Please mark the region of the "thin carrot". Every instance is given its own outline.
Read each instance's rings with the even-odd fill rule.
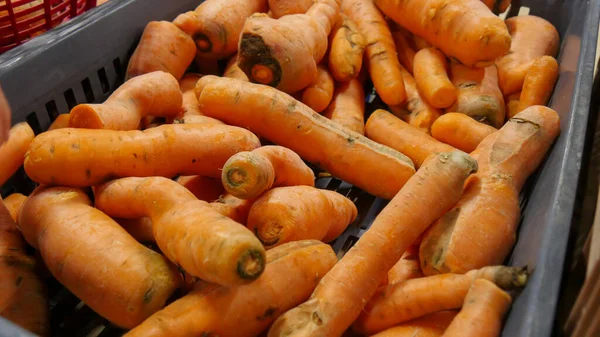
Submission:
[[[221,195],[225,194],[225,190],[220,180],[215,178],[211,178],[202,176],[195,175],[197,176],[180,176],[176,181],[181,185],[187,188],[195,197],[199,199],[207,202],[211,202],[217,200]]]
[[[244,72],[238,67],[237,62],[238,57],[236,53],[235,55],[231,57],[226,66],[224,72],[223,76],[225,77],[232,78],[245,81],[249,81],[248,78]]]
[[[142,218],[132,219],[115,218],[114,220],[124,229],[135,239],[139,242],[156,242],[153,234],[152,223],[151,219],[147,217],[140,217]]]
[[[508,255],[516,239],[516,231],[519,218],[519,193],[525,181],[533,172],[541,162],[560,130],[559,118],[557,112],[542,106],[534,106],[524,110],[511,119],[498,131],[485,138],[471,155],[478,160],[481,169],[467,183],[461,200],[447,213],[429,228],[422,241],[419,254],[424,275],[449,272],[462,273],[469,270],[502,263]]]
[[[79,104],[70,111],[69,127],[93,129],[128,130],[139,129],[141,120],[146,116],[174,117],[180,112],[182,104],[182,96],[177,80],[167,72],[157,71],[134,77],[123,84],[102,104]]]
[[[309,162],[316,163],[324,170],[376,196],[391,199],[414,172],[413,166],[409,159],[400,153],[389,148],[378,144],[356,133],[347,130],[343,127],[316,113],[290,96],[270,87],[223,78],[205,77],[199,81],[196,90],[201,108],[206,114],[228,123],[248,128],[277,144],[289,148]]]
[[[291,150],[280,146],[263,146],[252,151],[240,152],[234,155],[227,161],[223,167],[221,178],[222,184],[227,192],[239,198],[246,199],[254,199],[273,187],[303,185],[314,186],[314,173],[311,168],[307,166],[297,154]]]
[[[164,306],[167,299],[182,282],[178,270],[161,255],[140,244],[108,216],[91,206],[91,202],[83,191],[64,187],[46,188],[42,186],[34,191],[23,206],[19,217],[19,226],[28,243],[39,250],[46,265],[54,277],[92,309],[118,326],[126,328],[132,328]]]
[[[194,42],[190,36],[182,31],[177,26],[170,22],[164,21],[152,21],[147,24],[142,34],[141,39],[129,61],[126,76],[126,80],[130,79],[137,76],[156,71],[163,71],[169,73],[178,80],[183,76],[186,70],[193,61],[196,54],[196,47]]]
[[[552,93],[553,89],[558,77],[558,62],[551,56],[542,56],[534,61],[527,73],[525,77],[522,91],[520,97],[520,103],[517,112],[521,111],[528,107],[535,105],[547,105],[549,99]]]
[[[366,51],[365,56],[369,74],[377,92],[385,103],[389,105],[398,105],[405,101],[407,96],[405,92],[405,83],[400,68],[400,64],[396,55],[396,49],[392,35],[383,15],[375,6],[372,0],[343,0],[341,7],[341,11],[350,17],[357,25],[360,32],[364,37],[366,42]]]
[[[485,279],[477,279],[470,288],[465,298],[464,304],[461,310],[452,321],[444,333],[443,337],[499,337],[502,329],[503,318],[510,307],[512,300],[510,295],[505,292],[493,283]]]
[[[0,146],[0,156],[2,164],[0,166],[0,186],[4,184],[23,164],[27,151],[35,136],[33,130],[26,122],[22,122],[15,125],[11,128],[6,142]]]
[[[178,82],[182,93],[182,111],[177,116],[168,118],[167,123],[196,124],[223,124],[221,121],[204,115],[201,111],[198,105],[198,101],[195,95],[195,86],[197,82],[202,76],[200,74],[188,73]]]
[[[437,119],[432,126],[431,131],[432,137],[442,142],[450,145],[458,149],[468,153],[474,151],[481,142],[489,135],[497,131],[494,127],[481,123],[466,115],[461,113],[455,113],[449,112]]]
[[[231,286],[252,282],[263,272],[265,261],[264,249],[259,241],[250,230],[217,212],[207,203],[197,199],[187,189],[170,179],[158,177],[148,178],[125,178],[112,181],[97,188],[95,201],[96,207],[111,216],[122,218],[132,218],[149,217],[152,222],[153,233],[158,246],[167,257],[190,274],[209,282]]]
[[[416,278],[423,277],[418,256],[418,245],[413,244],[405,251],[399,261],[389,270],[388,275],[388,284],[393,284]]]
[[[477,167],[476,161],[464,153],[456,151],[451,153],[444,153],[431,157],[416,173],[381,212],[376,218],[372,225],[322,280],[313,293],[310,300],[284,314],[274,323],[269,332],[269,337],[284,336],[340,336],[360,314],[366,302],[376,291],[378,286],[403,253],[432,222],[440,216],[460,198],[465,180]]]
[[[28,197],[20,193],[14,193],[4,198],[4,205],[9,212],[13,221],[18,222],[18,216],[21,208],[24,203]]]
[[[277,19],[281,17],[286,15],[297,14],[305,14],[313,4],[314,0],[268,0],[269,8],[271,12],[271,18]]]
[[[59,129],[43,133],[34,139],[26,155],[24,167],[26,172],[31,179],[39,183],[83,187],[96,185],[116,177],[139,176],[158,176],[172,177],[178,174],[187,175],[199,175],[218,178],[221,174],[220,170],[229,157],[238,152],[256,148],[260,145],[256,136],[245,129],[224,125],[176,124],[178,125],[164,125],[143,131],[124,131],[73,129]],[[119,151],[113,150],[117,146]]]
[[[456,311],[446,310],[448,311],[442,311],[430,314],[414,320],[401,324],[373,335],[370,337],[441,337],[448,326],[456,315]]]
[[[364,136],[364,131],[365,99],[364,90],[360,80],[358,79],[353,79],[348,82],[339,84],[334,94],[332,101],[323,114],[326,117],[339,124],[347,129],[358,133]]]
[[[390,147],[408,156],[415,164],[417,168],[421,167],[425,161],[431,154],[443,152],[448,152],[456,150],[456,149],[435,139],[384,110],[378,109],[371,114],[365,126],[366,136],[375,141]]]
[[[67,114],[60,114],[54,121],[50,126],[47,131],[48,131],[56,129],[65,128],[69,127],[69,124],[70,114],[66,113]]]
[[[323,65],[318,65],[318,74],[315,82],[303,90],[301,101],[315,111],[320,113],[327,108],[332,99],[334,91],[334,80],[330,73]]]
[[[448,77],[448,65],[445,56],[438,50],[434,48],[427,48],[419,51],[414,57],[414,77],[418,90],[428,102],[433,106],[437,108],[446,108],[450,106],[456,101],[457,95],[456,89]]]
[[[329,69],[334,78],[340,82],[347,82],[357,77],[362,68],[363,56],[366,45],[365,39],[355,22],[350,18],[341,12],[330,36],[330,48],[328,60]]]
[[[251,199],[246,200],[235,197],[229,194],[224,194],[226,195],[221,196],[216,200],[210,203],[210,206],[215,210],[221,214],[241,224],[246,225],[248,215],[253,204],[255,200]]]
[[[413,74],[414,68],[414,60],[416,53],[414,49],[410,45],[404,33],[400,31],[393,31],[392,36],[394,40],[396,50],[400,64],[410,73]]]

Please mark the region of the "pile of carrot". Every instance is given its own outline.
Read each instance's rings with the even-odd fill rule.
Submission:
[[[0,185],[6,184],[21,167],[38,186],[30,195],[12,194],[0,202],[0,315],[39,335],[49,335],[48,300],[35,264],[43,264],[54,277],[100,316],[129,331],[126,336],[198,336],[339,337],[350,331],[361,336],[498,337],[513,300],[530,276],[523,266],[503,266],[516,240],[520,212],[518,198],[525,181],[537,169],[561,131],[558,113],[547,106],[560,71],[556,58],[560,40],[555,27],[543,18],[528,15],[502,20],[495,14],[505,10],[510,1],[455,0],[437,1],[405,0],[207,0],[193,10],[179,15],[175,20],[149,22],[128,64],[125,81],[106,101],[78,105],[54,121],[49,130],[36,136],[27,123],[16,124],[0,150]],[[389,202],[349,251],[336,255],[330,244],[364,220],[350,194],[315,187],[315,168]],[[372,86],[388,108],[370,112],[364,98]],[[39,262],[29,255],[27,245],[39,251]]]

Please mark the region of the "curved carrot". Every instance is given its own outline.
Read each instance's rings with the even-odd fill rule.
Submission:
[[[28,197],[20,193],[14,193],[4,198],[4,205],[9,212],[13,221],[18,222],[18,216],[21,208],[24,203]]]
[[[246,199],[253,199],[258,197],[263,193],[273,187],[303,185],[314,186],[314,173],[295,152],[284,147],[278,146],[264,146],[248,152],[240,152],[234,155],[227,161],[223,167],[221,179],[224,187],[227,192],[239,198]]]
[[[126,76],[126,81],[137,76],[156,71],[163,71],[169,73],[178,80],[183,76],[186,70],[193,61],[196,54],[196,47],[194,42],[190,36],[182,31],[177,26],[170,22],[164,21],[152,21],[147,24],[142,34],[141,39],[129,61]]]
[[[24,165],[25,171],[31,179],[39,183],[83,187],[96,185],[116,177],[139,176],[159,176],[172,177],[178,174],[189,175],[201,175],[215,178],[220,176],[220,170],[227,159],[237,152],[251,150],[261,145],[254,134],[242,128],[220,125],[176,124],[178,125],[164,125],[142,131],[124,131],[73,129],[62,129],[46,132],[35,138],[26,156]],[[118,145],[119,151],[113,149]]]
[[[511,45],[510,35],[502,19],[495,15],[479,0],[448,0],[444,1],[432,0],[410,0],[406,1],[386,0],[374,0],[375,3],[384,14],[414,34],[422,37],[434,46],[440,49],[446,55],[468,66],[485,67],[493,63],[495,59],[507,53]]]
[[[547,105],[549,99],[551,95],[558,77],[558,62],[551,56],[542,56],[534,61],[527,73],[525,77],[522,91],[519,99],[520,103],[517,113],[528,107],[535,105]]]
[[[140,217],[142,218],[132,219],[115,218],[114,220],[124,229],[135,239],[139,242],[156,242],[153,234],[152,223],[151,219],[147,217]]]
[[[398,105],[405,101],[407,96],[405,92],[405,84],[400,68],[400,64],[396,55],[396,49],[392,35],[383,15],[375,6],[372,0],[343,0],[341,7],[341,11],[350,17],[357,25],[360,32],[364,37],[366,42],[366,51],[365,55],[369,73],[374,86],[382,100],[389,105]]]
[[[238,57],[236,53],[235,55],[231,57],[226,66],[224,72],[223,76],[226,77],[245,81],[249,81],[248,78],[244,72],[238,67],[237,62]]]
[[[414,49],[410,45],[404,33],[400,31],[394,31],[391,33],[394,40],[396,50],[400,64],[410,73],[413,74],[414,68],[414,60],[416,53]]]
[[[497,131],[494,127],[481,123],[466,115],[461,113],[452,113],[450,112],[443,115],[434,122],[431,129],[432,137],[442,142],[450,145],[465,152],[469,153],[475,150],[480,143],[489,135]]]
[[[323,114],[326,117],[339,124],[347,129],[358,133],[364,136],[364,131],[365,99],[364,90],[360,80],[358,79],[353,79],[346,83],[340,83],[334,94],[332,101]]]
[[[179,82],[180,89],[182,93],[182,110],[178,115],[167,119],[167,123],[182,124],[223,124],[221,121],[204,115],[198,105],[198,101],[195,95],[195,85],[202,76],[201,74],[188,73],[183,76]]]
[[[271,18],[277,19],[281,17],[286,15],[297,14],[305,14],[313,4],[314,0],[268,0],[269,7],[271,14]]]
[[[200,176],[196,175],[197,176],[180,176],[176,181],[181,185],[187,188],[195,197],[199,199],[207,202],[211,202],[217,200],[221,195],[225,194],[225,190],[220,180],[218,179]]]
[[[164,306],[167,299],[182,282],[178,270],[161,255],[140,244],[108,216],[92,206],[90,200],[81,190],[62,187],[47,188],[39,187],[29,196],[20,213],[19,226],[27,242],[39,250],[46,265],[56,279],[97,313],[121,327],[132,328]]]
[[[398,262],[389,270],[388,275],[388,284],[393,284],[416,278],[423,277],[418,256],[418,245],[413,244],[406,250]]]
[[[0,186],[4,184],[22,166],[29,147],[35,137],[34,132],[30,126],[26,122],[22,122],[15,125],[11,128],[6,142],[0,146],[0,156],[2,164],[0,166]]]
[[[355,22],[350,18],[341,12],[339,17],[332,31],[330,39],[330,47],[328,61],[329,70],[335,79],[340,82],[347,82],[358,76],[362,68],[363,56],[366,45],[365,39]]]
[[[47,131],[53,130],[56,129],[65,128],[69,127],[70,114],[66,113],[67,114],[60,114],[54,121],[50,126]]]
[[[246,225],[248,215],[253,204],[255,200],[253,199],[246,200],[235,197],[229,194],[225,194],[209,204],[215,210],[221,214],[241,224]]]
[[[373,335],[370,337],[441,337],[448,326],[456,315],[456,311],[446,310],[448,311],[442,311],[430,314],[414,320],[401,324]]]
[[[328,70],[323,66],[319,64],[318,69],[318,74],[315,82],[303,90],[301,101],[315,111],[320,113],[327,108],[332,99],[334,91],[334,80]]]
[[[215,211],[208,203],[197,199],[187,189],[170,179],[159,177],[149,178],[123,178],[104,184],[96,189],[96,207],[112,216],[122,218],[133,218],[148,217],[152,220],[153,233],[157,244],[165,256],[192,275],[209,282],[231,286],[248,283],[258,278],[264,269],[264,249],[259,241],[248,229]]]
[[[76,128],[122,130],[132,130],[139,129],[141,120],[146,116],[174,117],[180,112],[182,104],[182,96],[177,80],[167,72],[157,71],[135,77],[123,84],[102,104],[79,104],[71,110],[70,115],[69,126]]]
[[[437,108],[446,108],[452,105],[456,100],[457,96],[456,89],[448,77],[448,65],[445,56],[438,50],[434,48],[428,48],[418,51],[414,57],[414,77],[418,90],[430,104]]]
[[[464,153],[456,151],[451,153],[443,153],[432,157],[426,162],[378,215],[369,229],[320,282],[308,301],[282,315],[273,325],[269,332],[269,337],[284,336],[288,337],[303,336],[340,336],[360,314],[366,302],[373,295],[391,267],[399,260],[402,254],[433,221],[440,216],[460,198],[465,180],[477,167],[476,161]]]

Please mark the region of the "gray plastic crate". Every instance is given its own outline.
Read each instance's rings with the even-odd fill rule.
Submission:
[[[521,197],[523,212],[518,241],[507,263],[516,266],[528,265],[533,271],[530,282],[517,297],[509,314],[503,332],[504,337],[546,337],[551,335],[571,224],[588,122],[598,24],[600,20],[600,5],[598,1],[564,0],[514,0],[509,16],[517,15],[520,6],[527,6],[532,14],[544,17],[556,26],[561,36],[560,77],[549,105],[560,114],[562,133],[542,166],[528,182]],[[125,65],[146,23],[152,20],[172,20],[178,13],[192,9],[202,1],[196,0],[114,0],[68,22],[62,26],[0,56],[0,82],[13,109],[13,123],[28,121],[37,133],[47,129],[58,114],[67,112],[76,104],[86,102],[102,102],[122,81]],[[48,282],[53,336],[120,336],[122,332],[97,315],[54,280],[49,278]],[[318,187],[336,190],[353,200],[359,208],[359,217],[333,245],[339,256],[348,250],[368,227],[386,203],[346,183],[333,178],[321,178],[316,181]],[[1,190],[3,196],[15,191],[28,193],[34,186],[20,171]],[[0,318],[0,337],[29,335]]]

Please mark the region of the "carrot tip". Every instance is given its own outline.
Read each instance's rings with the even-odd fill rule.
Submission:
[[[282,71],[281,66],[273,54],[270,47],[264,41],[260,36],[244,33],[241,39],[238,60],[238,66],[249,78],[253,82],[268,85],[273,87],[277,87],[281,80]]]
[[[263,84],[267,84],[273,81],[273,72],[270,68],[266,66],[261,64],[258,64],[252,67],[252,78],[256,81]]]
[[[264,270],[265,264],[265,255],[264,251],[256,249],[251,248],[244,252],[238,261],[237,266],[237,270],[238,274],[242,279],[251,280],[257,279],[261,275]]]
[[[81,128],[92,129],[99,129],[103,128],[104,124],[98,113],[97,113],[93,107],[88,104],[79,104],[73,108],[70,114],[69,127]]]

